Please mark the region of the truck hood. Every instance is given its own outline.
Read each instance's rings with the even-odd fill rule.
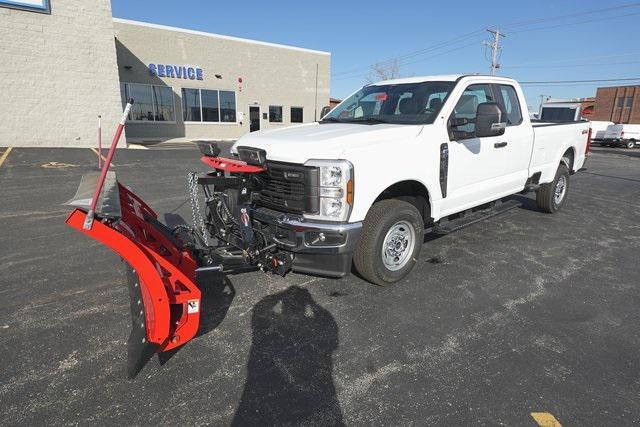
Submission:
[[[367,124],[327,123],[329,124],[312,123],[251,133],[242,137],[234,144],[234,148],[238,146],[247,146],[266,150],[268,160],[296,163],[303,163],[310,159],[338,159],[343,158],[345,152],[351,149],[355,149],[365,146],[369,147],[382,144],[398,144],[404,139],[415,138],[420,132],[424,125]]]

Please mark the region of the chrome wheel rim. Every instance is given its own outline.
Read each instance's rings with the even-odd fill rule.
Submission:
[[[414,250],[416,242],[416,238],[414,229],[408,221],[399,221],[390,228],[385,237],[382,246],[382,259],[385,267],[389,270],[396,271],[404,267],[408,262]]]
[[[558,180],[555,187],[554,196],[554,201],[557,206],[561,203],[565,196],[567,188],[567,182],[566,178],[563,174]]]

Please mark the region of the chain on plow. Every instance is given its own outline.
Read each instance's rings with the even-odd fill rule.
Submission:
[[[198,229],[206,246],[208,243],[208,233],[206,229],[203,217],[200,212],[200,204],[198,200],[198,174],[195,172],[190,172],[188,175],[188,190],[190,201],[192,213],[192,218],[194,227]]]

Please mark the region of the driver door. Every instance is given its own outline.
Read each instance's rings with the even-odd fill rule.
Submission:
[[[475,137],[475,123],[477,107],[482,103],[496,101],[491,84],[470,84],[464,91],[453,110],[448,122],[448,129],[449,139],[448,148],[449,152],[446,196],[443,200],[443,215],[449,215],[495,199],[500,193],[500,178],[502,171],[498,164],[499,160],[496,156],[502,146],[506,142],[505,136],[481,137]],[[451,123],[453,119],[465,119],[466,124],[455,126]]]

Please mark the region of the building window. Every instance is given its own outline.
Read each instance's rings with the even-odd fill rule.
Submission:
[[[201,89],[190,89],[182,88],[183,106],[183,117],[184,121],[208,122],[223,122],[236,123],[236,95],[234,91],[224,91]]]
[[[161,122],[175,122],[175,107],[172,87],[153,85],[130,83],[121,83],[121,94],[124,105],[129,97],[135,100],[128,119],[132,121]]]
[[[633,97],[628,96],[627,98],[626,96],[625,107],[629,108],[632,107],[633,101]]]
[[[624,103],[624,97],[618,97],[616,100],[616,107],[618,108],[622,108]]]
[[[283,121],[282,113],[283,107],[281,106],[269,106],[269,122],[273,122],[280,123]]]
[[[220,122],[220,116],[218,94],[218,90],[200,90],[202,107],[202,122]]]
[[[291,123],[303,123],[303,108],[301,107],[291,107],[290,114],[290,119]]]
[[[236,122],[236,106],[235,91],[219,91],[220,109],[220,117],[222,122]]]
[[[200,94],[198,89],[182,89],[183,118],[184,121],[201,121]]]

